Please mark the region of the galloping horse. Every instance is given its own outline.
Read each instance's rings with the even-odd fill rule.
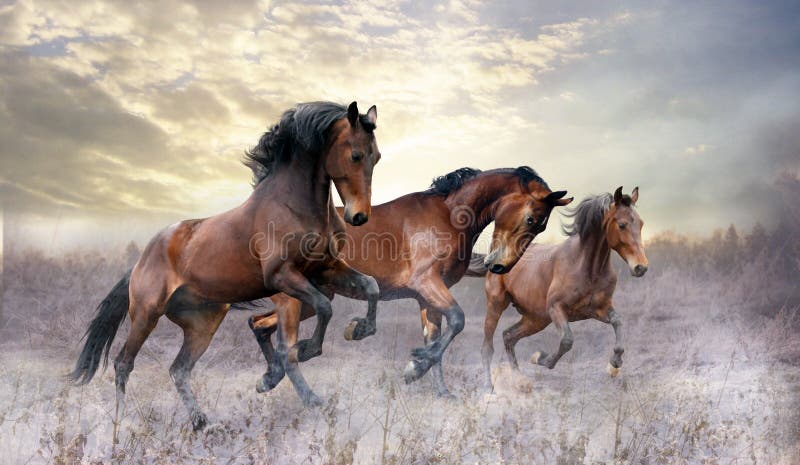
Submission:
[[[552,192],[546,183],[529,167],[485,171],[463,168],[436,179],[429,190],[410,194],[375,207],[369,224],[360,228],[347,227],[340,248],[347,262],[356,269],[375,277],[379,284],[381,300],[416,298],[421,310],[425,348],[414,349],[404,375],[406,382],[413,382],[434,366],[434,381],[439,394],[449,396],[441,371],[441,358],[448,345],[464,327],[464,313],[448,289],[464,276],[470,265],[472,248],[479,235],[490,222],[494,221],[493,249],[483,262],[493,273],[504,273],[511,269],[534,237],[545,229],[549,215],[554,207],[570,204],[572,198],[564,198],[566,191]],[[300,321],[314,315],[314,308],[286,295],[277,295],[272,298],[276,305],[275,312],[255,316],[249,321],[270,367],[256,386],[259,392],[273,389],[284,376],[282,364],[277,361],[270,337],[280,324],[278,339],[290,344],[296,340]],[[376,332],[376,313],[371,306],[366,318],[355,318],[345,330],[345,339],[361,339]],[[340,286],[331,286],[329,292],[363,298]],[[442,315],[447,319],[447,330],[440,332]],[[293,361],[305,359],[289,354]]]
[[[622,363],[623,350],[620,319],[612,303],[617,277],[610,263],[610,253],[613,249],[626,261],[633,276],[640,277],[646,273],[648,263],[641,241],[642,221],[633,207],[638,199],[638,187],[633,190],[630,196],[623,194],[620,186],[613,195],[607,194],[586,198],[567,216],[574,218],[573,224],[563,229],[570,237],[563,243],[556,245],[536,245],[529,247],[515,268],[509,274],[488,276],[485,283],[487,302],[482,353],[486,388],[491,391],[492,383],[490,368],[493,351],[493,336],[500,316],[511,302],[523,318],[502,333],[507,356],[512,368],[518,369],[514,347],[520,339],[539,332],[553,322],[561,333],[559,347],[553,355],[542,352],[533,353],[532,362],[552,369],[563,355],[572,348],[573,337],[568,323],[593,318],[612,325],[616,340],[608,370],[612,376],[616,376]]]
[[[131,328],[127,340],[115,360],[117,399],[117,417],[124,401],[125,387],[137,353],[161,316],[165,315],[184,330],[183,344],[169,372],[190,416],[194,430],[203,428],[208,421],[196,402],[188,381],[194,364],[205,351],[231,303],[253,300],[282,292],[300,300],[320,315],[312,339],[298,342],[296,349],[302,353],[319,353],[331,311],[330,301],[318,288],[327,285],[351,285],[367,296],[369,309],[377,305],[378,288],[374,279],[354,270],[338,257],[330,246],[332,235],[341,220],[335,211],[331,196],[332,181],[345,203],[343,219],[354,226],[365,224],[371,212],[371,184],[373,168],[380,156],[374,134],[377,112],[374,106],[361,116],[354,101],[349,107],[326,102],[299,104],[285,112],[280,121],[262,136],[257,146],[246,154],[246,163],[254,173],[254,191],[243,204],[227,212],[204,219],[188,220],[167,227],[153,238],[132,270],[126,274],[98,307],[98,313],[87,330],[87,340],[71,377],[78,384],[90,382],[105,352],[105,363],[113,338],[126,312],[131,316]],[[299,385],[298,393],[306,403],[317,401],[310,390]],[[295,375],[288,366],[290,378]]]

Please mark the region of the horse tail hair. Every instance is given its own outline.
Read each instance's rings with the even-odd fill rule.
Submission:
[[[79,356],[74,369],[68,376],[75,385],[83,385],[91,381],[97,370],[102,357],[104,370],[108,362],[109,351],[120,324],[128,312],[129,308],[129,289],[131,270],[129,270],[98,306],[96,315],[89,325],[84,337],[86,342]]]
[[[486,275],[488,270],[484,263],[486,255],[477,253],[473,253],[467,270],[464,276],[481,277]]]

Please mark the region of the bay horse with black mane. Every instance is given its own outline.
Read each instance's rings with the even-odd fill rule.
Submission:
[[[476,267],[490,270],[494,273],[505,273],[511,269],[534,237],[544,230],[553,207],[570,204],[572,198],[564,198],[566,191],[553,192],[542,178],[530,167],[496,169],[484,172],[468,168],[463,168],[436,179],[429,190],[409,194],[374,208],[369,224],[359,228],[345,227],[339,249],[346,261],[356,269],[374,277],[379,284],[381,301],[408,298],[416,299],[421,310],[425,347],[414,349],[404,375],[406,382],[417,380],[433,367],[433,378],[439,395],[450,396],[443,379],[441,360],[446,348],[464,326],[464,313],[448,289],[467,273],[474,244],[481,232],[494,220],[495,225],[491,253]],[[279,327],[278,346],[291,345],[296,340],[300,321],[315,315],[313,307],[282,293],[271,298],[276,305],[275,311],[251,318],[250,325],[268,363],[268,370],[256,386],[260,393],[272,389],[284,377],[284,365],[277,355],[269,336]],[[370,306],[366,318],[355,318],[345,330],[345,339],[361,339],[376,332],[376,311]],[[336,293],[362,299],[366,296],[332,283],[328,288],[329,295]],[[306,360],[305,355],[289,352],[289,363]],[[442,316],[447,320],[447,330],[441,331]]]
[[[615,344],[608,368],[609,374],[616,377],[622,364],[622,348],[621,320],[612,303],[617,277],[610,260],[611,250],[619,254],[628,265],[633,276],[640,277],[647,271],[648,263],[641,240],[642,220],[634,208],[639,196],[638,187],[633,190],[630,196],[622,194],[622,186],[613,194],[604,194],[584,199],[568,216],[574,218],[573,224],[563,227],[569,238],[558,245],[534,245],[528,248],[514,269],[507,274],[487,276],[485,284],[487,303],[482,352],[486,390],[493,389],[490,368],[493,351],[493,338],[499,318],[509,304],[513,304],[522,317],[518,322],[503,332],[503,340],[508,360],[514,370],[519,370],[514,347],[519,340],[542,330],[553,322],[561,335],[558,349],[552,354],[538,351],[533,354],[532,362],[552,369],[563,355],[572,348],[573,338],[568,323],[592,318],[611,325],[615,333]]]
[[[169,372],[188,411],[195,431],[208,423],[196,401],[188,381],[194,364],[203,354],[232,303],[262,298],[281,292],[300,300],[319,315],[313,337],[297,343],[299,352],[319,353],[331,313],[330,300],[319,288],[329,285],[349,285],[358,289],[369,301],[368,308],[375,309],[379,291],[375,279],[354,270],[339,258],[330,244],[341,220],[332,203],[331,186],[332,182],[345,203],[343,220],[356,227],[369,219],[373,166],[381,159],[374,134],[377,112],[374,106],[360,115],[355,101],[347,107],[329,102],[302,103],[284,113],[280,121],[262,136],[257,146],[246,153],[245,162],[254,173],[254,191],[239,207],[212,217],[179,222],[159,232],[146,247],[140,259],[98,307],[98,312],[87,330],[86,342],[70,377],[79,385],[91,381],[105,353],[106,364],[109,350],[120,323],[127,313],[131,318],[130,334],[115,360],[117,398],[116,417],[124,403],[126,383],[133,368],[135,356],[163,314],[183,329],[183,344]],[[309,389],[296,385],[303,402],[316,401]],[[286,367],[290,377],[295,376],[290,367]]]

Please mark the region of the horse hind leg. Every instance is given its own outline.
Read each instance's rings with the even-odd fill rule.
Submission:
[[[129,312],[131,319],[130,331],[126,341],[114,361],[116,394],[115,415],[113,430],[113,443],[117,444],[117,435],[120,415],[122,415],[125,405],[126,385],[129,377],[134,367],[134,361],[143,344],[157,324],[158,319],[161,315],[157,305],[142,306],[132,302]]]
[[[184,404],[189,414],[193,429],[197,431],[205,427],[208,422],[207,416],[202,412],[197,402],[189,382],[194,365],[207,349],[213,336],[227,312],[228,304],[202,302],[188,291],[180,289],[171,297],[167,314],[168,318],[182,328],[184,337],[183,342],[178,354],[169,369],[169,373]]]

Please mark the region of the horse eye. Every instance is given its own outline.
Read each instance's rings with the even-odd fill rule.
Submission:
[[[618,224],[619,228],[620,229],[625,229],[627,225],[626,223],[620,223]]]
[[[526,221],[527,225],[530,226],[534,225],[534,221],[533,217],[529,216],[527,216]]]
[[[360,152],[352,152],[351,154],[351,158],[353,162],[358,162],[363,158],[364,154]]]

